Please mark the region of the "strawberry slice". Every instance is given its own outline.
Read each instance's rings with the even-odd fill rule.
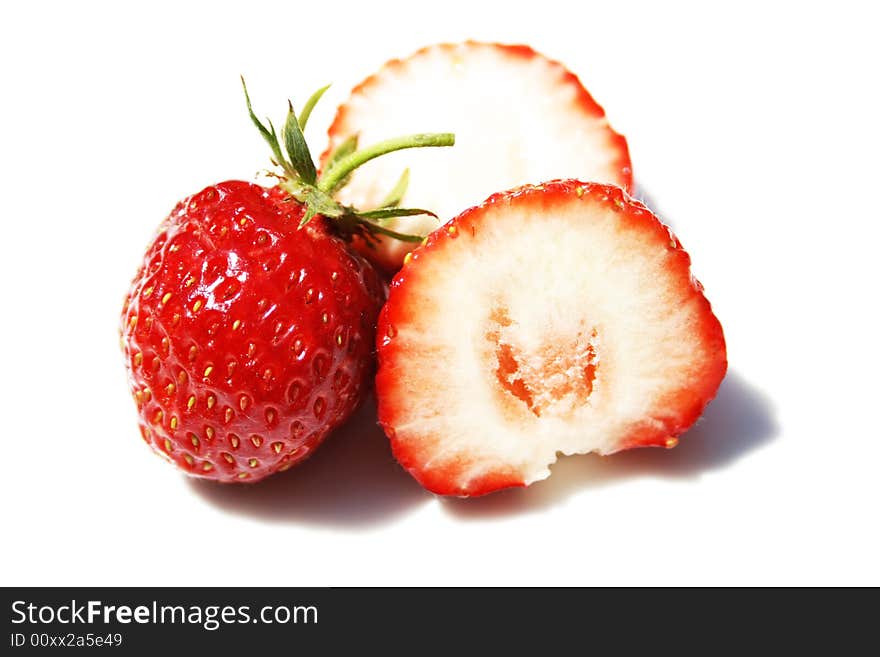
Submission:
[[[644,206],[614,186],[565,180],[503,192],[468,210],[434,233],[412,254],[395,278],[379,322],[377,391],[380,420],[399,462],[424,486],[437,494],[474,496],[513,486],[524,486],[547,477],[558,454],[609,453],[640,446],[673,447],[714,396],[727,368],[723,330],[690,270],[690,258],[674,235]]]
[[[393,60],[355,88],[349,100],[341,106],[329,131],[330,146],[323,160],[356,135],[362,143],[370,143],[393,131],[440,130],[456,133],[456,147],[440,153],[411,153],[404,157],[410,169],[409,184],[402,195],[390,199],[415,207],[429,207],[445,221],[497,191],[536,181],[570,177],[615,184],[630,191],[632,176],[626,140],[609,126],[604,112],[574,75],[559,63],[548,59],[528,47],[469,42],[426,47],[405,60]],[[404,171],[404,159],[394,154],[358,170],[338,197],[342,202],[368,208],[383,206],[388,200],[387,194]],[[378,249],[364,248],[362,253],[387,270],[396,271],[412,245],[385,239]],[[436,220],[424,216],[392,218],[386,226],[400,232],[425,235],[439,225]]]

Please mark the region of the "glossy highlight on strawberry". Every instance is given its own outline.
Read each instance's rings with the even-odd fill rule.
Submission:
[[[381,225],[389,217],[431,214],[428,210],[399,207],[400,186],[382,206],[364,210],[337,202],[334,196],[347,182],[352,172],[366,162],[401,149],[453,146],[454,134],[420,133],[386,139],[359,149],[354,139],[339,147],[319,174],[303,134],[311,112],[328,87],[315,91],[297,114],[291,101],[281,130],[256,116],[243,77],[242,86],[249,118],[271,150],[277,185],[269,189],[239,180],[216,184],[179,203],[160,227],[129,290],[122,312],[121,340],[143,439],[157,452],[193,476],[227,482],[255,482],[304,460],[362,402],[373,370],[374,327],[386,290],[374,268],[347,245],[355,237],[369,244],[377,235],[419,242],[419,237],[398,233]]]
[[[370,381],[375,318],[385,293],[374,269],[328,229],[327,220],[319,216],[300,227],[304,208],[277,189],[270,190],[245,182],[231,181],[212,186],[180,203],[162,224],[131,287],[122,316],[123,343],[131,390],[137,405],[142,437],[151,447],[191,475],[227,482],[254,482],[303,460],[358,406]]]

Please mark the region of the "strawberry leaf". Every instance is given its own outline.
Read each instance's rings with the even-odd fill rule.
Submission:
[[[402,173],[396,184],[381,203],[379,208],[390,208],[397,207],[401,202],[406,193],[409,183],[410,171],[407,167]]]
[[[310,185],[315,184],[317,176],[316,169],[291,102],[289,102],[289,111],[282,132],[282,136],[290,162],[302,181]]]
[[[322,215],[329,218],[336,218],[341,216],[346,213],[346,209],[326,194],[312,187],[305,187],[303,202],[307,204],[309,208]]]
[[[298,227],[302,227],[309,223],[314,216],[318,214],[316,209],[314,206],[307,204],[306,207],[306,211],[303,216]]]
[[[328,84],[313,93],[306,102],[299,115],[298,122],[300,129],[304,132],[309,118],[315,106],[330,86],[329,84]]]
[[[270,127],[268,129],[255,115],[246,85],[244,77],[241,75],[241,81],[250,118],[253,123],[270,147],[273,154],[273,161],[287,171],[291,172],[289,163],[285,159],[282,153],[276,132],[270,119],[266,119]]]
[[[371,223],[367,229],[370,233],[379,234],[396,239],[400,241],[414,243],[419,243],[424,240],[424,236],[401,233],[391,230],[377,224]]]
[[[436,214],[427,210],[415,208],[381,208],[376,210],[356,212],[359,217],[372,221],[377,221],[381,222],[390,218],[421,215],[428,215],[438,219]]]
[[[347,138],[332,151],[327,160],[325,167],[325,169],[331,168],[340,160],[355,152],[357,150],[358,140],[358,135],[356,134]]]

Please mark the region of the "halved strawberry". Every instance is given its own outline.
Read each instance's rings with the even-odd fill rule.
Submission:
[[[380,419],[400,463],[429,490],[441,494],[473,496],[512,486],[524,486],[548,476],[558,454],[597,452],[603,455],[638,446],[674,446],[714,396],[727,368],[723,331],[690,268],[690,258],[674,235],[644,206],[613,186],[567,180],[520,188],[493,196],[433,233],[396,276],[379,322],[377,391]]]
[[[427,47],[403,60],[393,60],[354,89],[349,100],[341,106],[329,131],[330,151],[357,135],[363,144],[375,140],[393,129],[448,130],[456,133],[456,147],[440,153],[407,153],[406,165],[410,167],[409,185],[401,199],[406,205],[431,208],[444,222],[499,190],[541,180],[570,177],[615,184],[629,190],[633,182],[626,140],[610,127],[604,113],[572,72],[527,47],[468,42]],[[404,159],[393,155],[359,169],[338,198],[362,208],[382,205],[389,190],[402,174]],[[385,239],[378,249],[364,248],[362,252],[385,269],[396,272],[412,245]],[[401,232],[425,235],[440,224],[424,216],[392,218],[386,226]]]

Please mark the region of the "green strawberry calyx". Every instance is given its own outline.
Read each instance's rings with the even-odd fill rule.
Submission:
[[[313,217],[319,214],[333,221],[340,235],[347,239],[359,234],[369,244],[375,244],[377,234],[407,242],[421,242],[424,236],[396,232],[382,225],[391,218],[418,215],[438,216],[426,209],[399,207],[409,184],[409,169],[404,170],[398,181],[379,206],[369,210],[362,210],[342,204],[334,198],[335,194],[347,184],[353,171],[370,160],[402,149],[453,146],[456,138],[450,133],[421,133],[393,138],[359,149],[356,135],[345,140],[331,152],[322,171],[318,172],[303,133],[313,109],[329,86],[317,90],[306,102],[298,116],[289,100],[286,119],[279,135],[271,121],[261,122],[254,113],[243,76],[241,80],[250,119],[272,150],[272,163],[282,171],[276,176],[282,189],[306,208],[300,226],[307,224]]]

